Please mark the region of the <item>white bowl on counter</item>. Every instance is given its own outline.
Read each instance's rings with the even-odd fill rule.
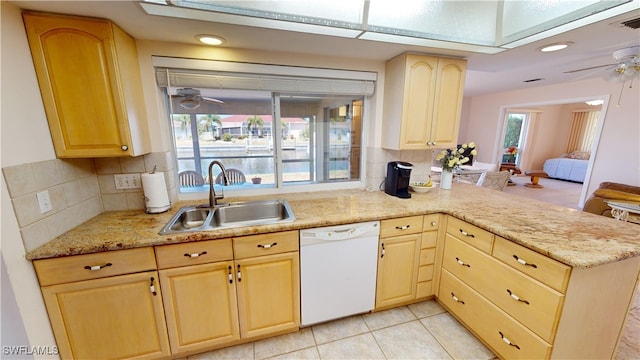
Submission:
[[[414,183],[409,185],[411,191],[418,193],[425,193],[431,190],[434,186],[433,184],[430,186],[425,186],[425,184],[419,183]]]

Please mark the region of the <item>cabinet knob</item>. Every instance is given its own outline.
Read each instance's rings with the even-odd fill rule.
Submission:
[[[128,150],[128,146],[126,145],[122,145],[121,148],[122,151],[126,151]]]

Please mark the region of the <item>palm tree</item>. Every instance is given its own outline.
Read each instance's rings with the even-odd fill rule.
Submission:
[[[202,124],[206,130],[210,131],[212,136],[212,139],[215,139],[214,133],[213,133],[216,127],[222,127],[221,120],[220,116],[216,114],[216,115],[212,114],[208,114],[200,118],[200,124]]]
[[[174,114],[173,117],[174,121],[176,121],[180,123],[180,127],[182,134],[184,134],[185,138],[189,138],[191,136],[188,136],[188,132],[190,132],[190,126],[191,122],[190,115],[186,114],[182,114],[180,115]]]
[[[280,119],[281,129],[282,136],[285,137],[287,133],[288,125],[289,124],[282,119]]]
[[[251,135],[251,130],[254,129],[262,129],[264,124],[264,122],[262,118],[257,115],[254,115],[254,116],[247,118],[247,129],[249,133],[250,137]]]

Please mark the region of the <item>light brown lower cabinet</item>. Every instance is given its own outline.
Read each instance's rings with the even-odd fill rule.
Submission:
[[[461,220],[448,217],[442,260],[440,280],[437,296],[440,303],[495,352],[502,359],[608,359],[614,357],[629,308],[631,304],[638,275],[640,271],[640,258],[636,257],[588,268],[573,268]]]
[[[42,287],[42,292],[61,357],[65,359],[122,359],[127,358],[152,359],[170,355],[169,348],[157,271],[145,272]],[[155,294],[151,288],[152,284],[155,289]]]
[[[64,359],[153,359],[170,356],[170,352],[158,274],[152,247],[40,260],[33,261],[60,355]]]
[[[298,330],[300,323],[300,301],[298,231],[287,232],[155,247],[163,290],[164,306],[172,354],[189,354],[225,346],[275,334]]]
[[[379,310],[406,304],[434,296],[435,292],[434,281],[439,271],[436,261],[437,249],[441,230],[440,223],[444,215],[438,214],[430,214],[391,219],[381,220],[381,228],[378,261],[376,296],[376,310]]]
[[[160,270],[160,280],[163,286],[164,305],[172,353],[177,353],[225,344],[240,339],[235,281],[231,279],[234,266],[232,260],[207,264],[189,266]]]

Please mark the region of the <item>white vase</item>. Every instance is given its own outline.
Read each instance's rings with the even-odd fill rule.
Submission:
[[[451,189],[452,183],[453,173],[451,170],[447,170],[443,169],[441,173],[440,186],[441,189],[445,189],[446,190]]]

